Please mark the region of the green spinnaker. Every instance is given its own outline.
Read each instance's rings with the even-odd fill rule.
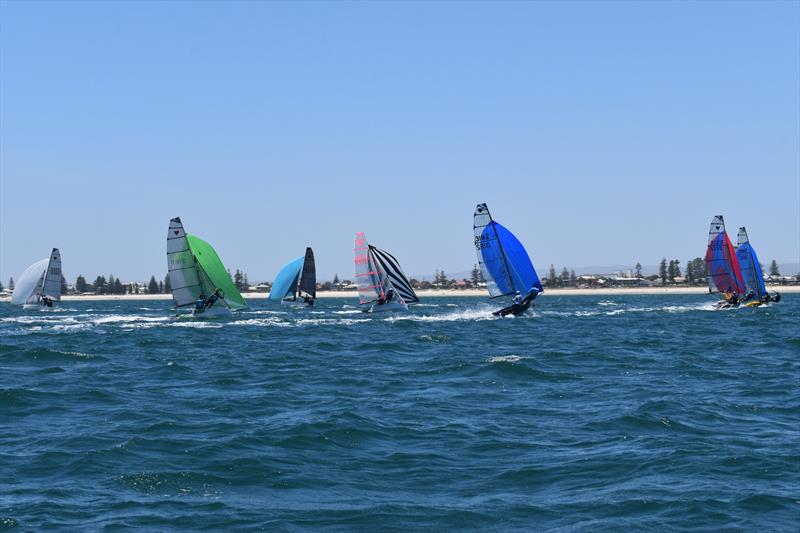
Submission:
[[[217,254],[211,245],[198,237],[186,233],[187,241],[192,252],[195,257],[197,262],[213,286],[210,290],[218,289],[223,293],[226,304],[232,309],[240,309],[247,308],[247,304],[233,283],[228,272]],[[210,293],[205,295],[210,296]]]

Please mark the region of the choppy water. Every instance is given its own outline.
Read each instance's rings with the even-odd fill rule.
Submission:
[[[0,526],[39,529],[49,526],[71,531],[136,527],[148,530],[199,529],[280,530],[314,528],[351,530],[466,529],[532,530],[721,529],[796,531],[800,517],[800,298],[788,294],[782,303],[765,309],[710,311],[710,296],[542,297],[535,312],[525,317],[494,319],[489,301],[477,298],[429,298],[408,316],[366,316],[346,300],[321,300],[313,312],[287,309],[261,301],[231,321],[175,320],[167,302],[65,302],[57,312],[33,312],[0,303]]]

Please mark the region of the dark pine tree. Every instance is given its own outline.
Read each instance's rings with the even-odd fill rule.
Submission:
[[[234,284],[237,289],[241,291],[242,285],[242,275],[239,269],[237,269],[234,276]]]
[[[167,273],[164,279],[163,284],[163,292],[166,293],[170,293],[171,291],[171,286],[169,273]]]
[[[100,275],[95,280],[93,284],[94,292],[97,294],[105,294],[106,286],[106,280],[104,276]]]
[[[160,293],[164,293],[163,281],[159,281],[158,292]]]
[[[475,263],[471,272],[471,284],[473,287],[477,287],[481,280],[481,272],[477,265]]]
[[[575,285],[577,284],[577,278],[576,274],[574,270],[571,270],[570,273],[570,284],[574,286]]]
[[[339,274],[335,274],[332,282],[334,286],[338,286],[340,282],[338,275]]]
[[[75,283],[75,288],[76,292],[80,294],[80,293],[87,292],[87,284],[85,279],[82,275],[78,275],[78,276]]]
[[[68,293],[68,289],[67,282],[65,278],[62,273],[61,278],[61,294],[66,294]]]
[[[125,288],[121,282],[119,278],[116,278],[114,282],[113,289],[113,293],[119,295],[125,294]]]
[[[548,283],[551,285],[555,285],[557,278],[556,269],[555,269],[553,264],[550,265],[550,266],[548,278]]]
[[[638,261],[635,266],[635,277],[640,278],[642,277],[642,266]]]
[[[770,276],[776,277],[780,277],[780,273],[779,268],[777,263],[774,259],[771,261],[770,268]]]
[[[662,258],[659,268],[659,275],[661,279],[662,283],[662,285],[666,285],[668,275],[667,260],[664,258]]]
[[[147,293],[150,294],[155,294],[159,293],[159,289],[158,284],[153,274],[151,277],[148,283],[147,289]]]

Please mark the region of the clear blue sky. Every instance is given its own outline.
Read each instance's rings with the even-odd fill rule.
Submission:
[[[482,202],[525,243],[540,273],[552,263],[561,266],[655,263],[663,256],[685,260],[703,254],[711,216],[723,213],[731,231],[745,224],[762,261],[800,262],[800,2],[368,3],[0,2],[0,278],[4,282],[58,245],[68,278],[112,273],[126,280],[165,275],[165,234],[170,217],[182,216],[188,231],[212,242],[228,267],[246,269],[251,280],[271,279],[282,265],[312,244],[321,276],[351,276],[353,234],[362,229],[372,242],[395,253],[410,274],[466,270],[475,262],[470,223],[475,203]]]

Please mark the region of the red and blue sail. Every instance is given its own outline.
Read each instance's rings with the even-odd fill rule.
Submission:
[[[532,288],[536,288],[540,293],[544,290],[528,254],[521,242],[506,228],[492,219],[486,204],[479,204],[475,209],[473,226],[474,230],[474,242],[481,270],[489,292],[492,297],[513,295],[518,292],[523,295],[527,294]]]
[[[723,217],[719,215],[712,220],[709,232],[708,246],[705,260],[707,268],[709,289],[710,292],[725,292],[743,296],[747,290],[735,249],[726,232]]]

